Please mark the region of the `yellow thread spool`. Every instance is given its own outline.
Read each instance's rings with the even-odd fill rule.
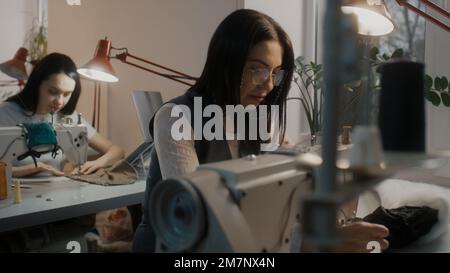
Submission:
[[[6,163],[5,163],[2,161],[0,161],[0,200],[3,200],[7,198],[8,196],[8,185],[6,173]]]
[[[19,180],[15,180],[15,196],[14,203],[19,204],[17,203],[21,203],[22,200],[21,195],[21,191],[20,182]]]

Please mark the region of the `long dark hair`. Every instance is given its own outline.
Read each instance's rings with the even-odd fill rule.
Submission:
[[[205,96],[209,97],[214,103],[222,106],[227,105],[235,105],[240,104],[240,88],[243,70],[248,56],[251,49],[260,42],[274,40],[279,42],[283,50],[282,65],[282,69],[286,71],[286,74],[281,85],[273,89],[261,104],[268,105],[278,105],[280,110],[279,115],[279,121],[280,143],[284,138],[286,126],[286,100],[292,80],[294,68],[294,54],[292,44],[287,34],[276,21],[267,15],[254,10],[244,9],[240,9],[227,16],[221,23],[216,30],[210,42],[206,63],[203,71],[198,81],[191,89],[195,90]]]
[[[7,99],[7,101],[16,103],[22,108],[27,111],[32,112],[32,114],[36,114],[39,98],[39,92],[42,82],[48,80],[52,74],[56,74],[63,73],[74,80],[76,84],[68,103],[63,107],[59,113],[63,115],[71,115],[74,111],[81,92],[81,87],[80,78],[75,64],[69,56],[58,53],[51,53],[38,62],[32,71],[23,90],[17,94]]]

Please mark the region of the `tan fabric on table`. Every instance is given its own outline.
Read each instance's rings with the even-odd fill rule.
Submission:
[[[136,170],[125,160],[120,160],[111,167],[99,169],[95,173],[87,175],[72,175],[67,177],[72,179],[99,185],[120,185],[131,184],[135,182],[138,178]]]

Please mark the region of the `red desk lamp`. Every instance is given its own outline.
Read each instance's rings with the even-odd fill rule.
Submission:
[[[11,77],[18,80],[20,85],[24,83],[22,82],[28,78],[28,76],[25,65],[27,56],[29,51],[25,48],[21,47],[17,51],[12,59],[7,61],[0,64],[0,71],[1,71]]]
[[[105,38],[99,41],[93,60],[91,60],[77,71],[85,77],[100,82],[116,82],[119,80],[110,62],[111,58],[120,60],[122,62],[149,72],[174,81],[190,86],[194,85],[187,81],[194,81],[198,79],[175,70],[135,56],[129,53],[127,48],[116,48],[112,47],[111,42]],[[100,92],[100,86],[96,82],[94,98],[94,109],[93,124],[97,131],[99,126]],[[133,59],[155,67],[160,70],[167,71],[165,72],[159,72],[154,69],[145,67],[136,63],[130,61],[127,59]],[[118,54],[112,54],[112,50],[118,51]],[[168,75],[166,72],[172,73]]]
[[[194,85],[185,81],[188,80],[195,81],[196,78],[180,72],[155,63],[142,58],[140,58],[129,53],[127,48],[114,48],[109,40],[104,39],[99,41],[94,58],[81,68],[78,71],[81,75],[94,80],[105,82],[117,82],[118,79],[109,60],[112,58],[117,59],[125,63],[152,73],[178,82],[190,86]],[[174,74],[167,74],[164,72],[159,72],[153,69],[145,67],[135,63],[128,61],[129,58],[134,59],[139,61],[169,72]],[[121,52],[112,56],[112,50]]]

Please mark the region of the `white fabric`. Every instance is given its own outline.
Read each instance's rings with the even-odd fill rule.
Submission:
[[[50,114],[44,115],[40,115],[36,114],[31,116],[15,103],[9,102],[0,103],[0,127],[13,127],[19,124],[24,123],[51,122],[51,118],[52,118]],[[48,164],[62,171],[64,159],[62,152],[59,152],[59,154],[56,158],[52,158],[50,154],[44,154],[37,160],[43,163]],[[63,118],[70,118],[73,122],[77,122],[78,118],[78,113],[74,112],[71,116],[63,116],[55,115],[54,120],[55,123],[61,123]],[[83,124],[87,127],[87,134],[89,140],[96,134],[96,130],[82,117],[81,120]],[[31,157],[29,157],[19,162],[17,160],[12,164],[15,166],[21,166],[31,164],[35,164]],[[42,175],[49,175],[43,173]]]
[[[427,243],[436,239],[446,232],[448,228],[449,210],[450,190],[438,186],[422,183],[411,182],[409,181],[397,179],[388,179],[381,183],[374,189],[380,199],[381,206],[390,209],[406,206],[426,206],[438,210],[438,222],[433,227],[430,232],[414,243],[418,244]]]

